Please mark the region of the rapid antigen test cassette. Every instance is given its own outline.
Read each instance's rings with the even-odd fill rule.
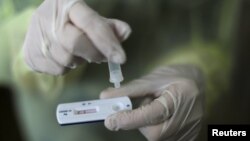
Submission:
[[[87,101],[77,102],[72,103],[58,104],[56,114],[58,123],[62,125],[76,124],[83,123],[95,122],[104,120],[110,115],[123,110],[132,110],[132,104],[129,98],[127,97],[120,97],[116,98],[106,99]]]

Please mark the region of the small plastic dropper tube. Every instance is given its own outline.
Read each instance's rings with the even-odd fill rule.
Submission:
[[[114,87],[117,88],[121,87],[120,86],[120,83],[124,80],[121,69],[120,64],[114,63],[113,63],[109,61],[108,63],[110,76],[110,82],[113,83],[114,83]]]

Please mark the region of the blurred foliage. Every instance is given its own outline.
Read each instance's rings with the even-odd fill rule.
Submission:
[[[20,12],[24,10],[29,7],[33,6],[37,6],[44,0],[1,0],[0,3],[0,25],[5,21],[7,20],[15,14]]]
[[[0,24],[4,21],[8,19],[10,17],[15,13],[15,9],[13,3],[13,1],[11,0],[2,0],[4,1],[0,1],[0,17],[1,21],[0,19]]]
[[[11,81],[11,66],[13,61],[17,55],[21,48],[27,28],[27,26],[30,20],[31,14],[35,11],[31,8],[27,8],[26,10],[22,12],[22,14],[15,15],[11,16],[14,18],[10,18],[2,23],[0,27],[0,82],[3,83],[8,83],[8,85]]]
[[[25,9],[31,6],[34,7],[35,6],[36,7],[41,4],[43,0],[12,0],[13,2],[14,7],[17,13],[18,12],[23,11]],[[7,1],[9,0],[4,0]]]

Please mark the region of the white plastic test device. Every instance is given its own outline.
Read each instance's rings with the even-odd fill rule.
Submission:
[[[129,98],[127,97],[121,97],[117,98],[98,100],[86,101],[70,103],[59,104],[57,107],[56,114],[57,120],[60,125],[69,125],[74,124],[85,123],[101,121],[105,120],[109,115],[113,114],[122,110],[132,110],[132,104]],[[110,78],[110,82],[113,83],[115,88],[119,88],[120,87],[120,83],[123,81],[123,77],[121,69],[120,64],[113,63],[109,61],[108,63],[109,69]]]
[[[69,103],[59,104],[57,107],[56,114],[57,120],[60,125],[69,125],[74,124],[87,123],[101,121],[106,120],[104,119],[110,115],[123,110],[132,110],[132,104],[129,98],[127,97],[119,97],[117,98],[106,99],[100,100],[96,100],[79,102]]]

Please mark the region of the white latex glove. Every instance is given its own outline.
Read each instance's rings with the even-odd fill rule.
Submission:
[[[199,132],[201,124],[201,119],[203,115],[203,96],[202,92],[203,82],[200,72],[194,66],[181,65],[183,66],[178,66],[164,67],[157,69],[150,74],[137,80],[135,80],[128,84],[120,88],[110,88],[102,92],[100,96],[102,98],[107,98],[123,96],[128,96],[131,98],[138,98],[136,97],[146,98],[147,104],[145,103],[138,108],[133,110],[119,112],[108,117],[105,121],[105,125],[109,130],[116,131],[121,129],[126,130],[135,129],[139,128],[140,132],[150,141],[157,141],[161,140],[172,141],[191,141],[195,139]]]
[[[102,17],[89,7],[88,7],[84,1],[80,0],[45,0],[35,12],[34,12],[24,44],[23,49],[26,63],[35,71],[56,75],[63,74],[68,70],[74,68],[85,59],[89,62],[97,62],[97,63],[108,60],[112,61],[112,62],[121,64],[125,62],[126,58],[124,51],[121,46],[120,42],[126,40],[130,34],[131,30],[128,24],[122,21],[114,19],[109,19]]]

